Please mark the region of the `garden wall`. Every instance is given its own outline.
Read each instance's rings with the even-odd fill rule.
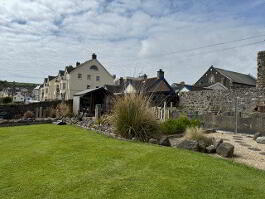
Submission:
[[[217,90],[213,90],[193,91],[180,93],[180,101],[179,105],[184,111],[189,112],[189,111],[194,112],[201,114],[209,112],[220,113],[227,112],[231,112],[235,111],[235,100],[238,96],[240,98],[238,101],[238,108],[239,112],[252,113],[259,105],[260,111],[264,107],[265,97],[265,90],[253,88],[247,88],[249,89],[243,88],[245,89],[224,90],[226,91]]]
[[[37,117],[46,117],[49,115],[49,111],[52,109],[55,109],[58,104],[62,103],[62,101],[44,101],[46,102],[42,102],[27,104],[18,104],[4,105],[0,105],[0,112],[4,112],[8,113],[9,118],[12,119],[17,119],[22,117],[26,111],[32,111],[35,115]],[[72,110],[72,100],[67,100],[69,101],[65,101],[65,102]]]

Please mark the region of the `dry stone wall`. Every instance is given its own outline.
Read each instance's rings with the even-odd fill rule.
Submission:
[[[199,114],[210,113],[208,112],[215,113],[222,113],[235,112],[235,106],[237,96],[238,98],[238,111],[244,113],[250,113],[254,112],[258,104],[265,102],[265,89],[247,88],[241,88],[243,89],[225,90],[226,91],[218,90],[213,90],[193,91],[180,93],[180,101],[179,105],[184,111],[189,112],[196,112]]]

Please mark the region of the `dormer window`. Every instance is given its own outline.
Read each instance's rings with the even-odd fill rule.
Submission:
[[[94,65],[93,65],[89,68],[92,70],[98,71],[98,67]]]

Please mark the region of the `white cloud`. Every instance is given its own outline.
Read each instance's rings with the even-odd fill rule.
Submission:
[[[141,73],[146,73],[151,76],[156,75],[156,71],[160,68],[164,68],[166,77],[170,83],[184,81],[194,83],[207,68],[212,65],[241,72],[256,74],[256,54],[258,50],[264,50],[264,45],[251,46],[227,51],[221,49],[258,41],[265,38],[258,38],[195,51],[185,52],[181,51],[211,44],[234,40],[254,35],[265,34],[265,27],[255,21],[255,13],[248,11],[262,8],[262,1],[256,0],[250,6],[244,2],[239,5],[229,6],[228,1],[214,1],[207,0],[205,4],[194,0],[168,1],[159,0],[153,1],[142,1],[116,0],[109,2],[101,0],[34,0],[5,0],[0,3],[0,69],[5,72],[0,72],[0,79],[34,82],[41,82],[45,76],[57,74],[59,69],[63,69],[66,65],[73,64],[77,61],[83,61],[90,59],[91,53],[96,52],[100,61],[114,74],[121,76],[134,75]],[[244,21],[247,16],[251,16],[249,21]]]

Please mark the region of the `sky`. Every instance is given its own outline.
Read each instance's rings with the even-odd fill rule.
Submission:
[[[66,66],[91,59],[92,53],[96,53],[99,61],[103,64],[110,73],[118,76],[138,76],[145,73],[150,77],[155,76],[157,70],[161,69],[165,70],[165,78],[171,83],[184,81],[190,84],[195,83],[211,65],[221,68],[240,72],[256,76],[257,52],[265,49],[265,0],[0,0],[0,80],[42,83],[44,78],[49,75],[55,75]]]

